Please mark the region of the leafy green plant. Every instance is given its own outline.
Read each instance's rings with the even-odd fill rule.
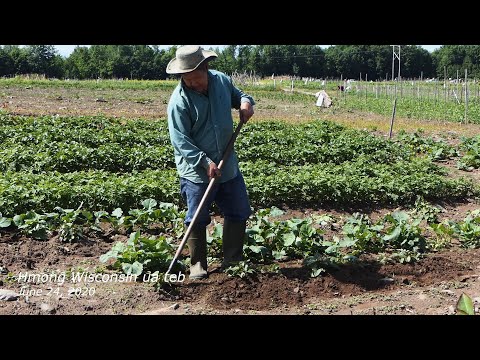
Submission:
[[[396,140],[409,147],[414,152],[427,155],[432,161],[440,161],[460,156],[458,149],[448,144],[443,140],[435,140],[430,137],[425,136],[423,131],[421,129],[413,133],[408,133],[403,130],[400,130]]]
[[[257,267],[262,274],[269,274],[273,273],[275,274],[280,273],[280,268],[278,264],[276,263],[270,263],[272,264],[257,265]]]
[[[456,314],[459,315],[475,315],[475,308],[472,300],[469,296],[464,293],[462,293],[462,294],[459,298],[456,305]]]
[[[276,223],[270,221],[270,217],[276,217],[282,215],[283,211],[275,207],[270,207],[272,208],[260,209],[249,220],[250,225],[246,230],[246,239],[243,250],[246,258],[256,262],[268,262],[274,258],[280,260],[286,256],[285,252],[277,249],[274,245],[278,236],[278,232]]]
[[[435,250],[441,249],[451,246],[451,239],[456,236],[455,229],[456,223],[447,219],[439,223],[433,223],[429,224],[430,228],[434,231],[435,235],[435,239],[429,241],[428,246],[430,249]]]
[[[318,224],[319,225],[321,229],[326,229],[330,228],[331,229],[333,228],[333,224],[335,220],[335,217],[331,215],[327,214],[319,214],[321,215],[312,214],[311,216],[314,222]]]
[[[364,214],[355,213],[347,219],[342,228],[342,232],[345,236],[345,240],[351,241],[352,247],[352,255],[357,256],[362,253],[367,252],[371,252],[376,253],[381,249],[383,245],[380,240],[380,231],[384,228],[383,224],[372,224],[368,216]]]
[[[426,249],[426,240],[422,233],[421,227],[419,226],[422,220],[421,218],[411,218],[405,211],[395,211],[394,213],[388,214],[384,217],[385,222],[392,224],[385,229],[385,234],[382,239],[385,244],[389,247],[395,249],[409,250],[415,252],[424,252]],[[404,259],[413,259],[413,257],[407,257]]]
[[[461,159],[457,163],[457,167],[462,170],[471,171],[480,167],[480,136],[470,137],[472,138],[463,137],[460,146],[461,149],[464,150],[464,154]]]
[[[140,275],[148,271],[154,271],[165,272],[168,268],[174,256],[175,250],[171,243],[172,239],[161,236],[157,238],[153,237],[148,238],[141,236],[139,230],[131,234],[126,244],[122,242],[115,243],[110,251],[100,256],[100,262],[106,263],[112,260],[111,267],[115,269],[121,269],[126,275]],[[179,261],[174,265],[178,267]]]
[[[326,267],[330,266],[331,264],[330,260],[329,260],[328,256],[319,254],[314,255],[306,257],[303,261],[303,266],[304,266],[309,269],[310,269],[310,276],[314,278],[317,277],[323,273],[326,272]]]
[[[168,228],[168,225],[172,225],[171,230],[176,236],[180,236],[183,232],[183,222],[184,214],[179,211],[178,207],[172,203],[161,202],[160,204],[154,199],[150,199],[142,200],[141,204],[144,209],[130,209],[129,214],[133,219],[131,220],[132,224],[150,225],[152,223],[165,225],[164,228]]]
[[[415,202],[413,210],[412,209],[411,214],[415,216],[423,219],[429,224],[438,223],[438,215],[444,210],[436,206],[432,205],[426,201],[420,196],[418,196]]]
[[[186,212],[180,212],[177,206],[171,203],[161,202],[159,205],[155,199],[146,199],[141,202],[143,209],[130,209],[126,216],[121,208],[117,208],[110,213],[103,211],[94,212],[95,220],[94,230],[101,231],[99,226],[101,222],[106,222],[112,224],[115,232],[129,232],[136,228],[147,228],[154,223],[156,229],[160,232],[178,237],[182,235],[184,230],[183,221]]]
[[[2,216],[2,213],[0,213],[0,228],[6,228],[10,226],[11,224],[11,219]]]
[[[309,256],[318,252],[323,252],[325,248],[323,241],[323,230],[314,226],[314,221],[310,216],[302,219],[292,219],[281,222],[284,226],[283,241],[283,249],[288,256],[295,257],[304,257]]]
[[[90,211],[81,210],[82,203],[77,210],[71,209],[63,209],[57,206],[54,210],[59,213],[59,237],[60,241],[67,242],[72,242],[77,241],[85,237],[83,230],[83,225],[93,221],[93,215]]]
[[[259,210],[252,218],[250,222],[252,225],[246,230],[247,238],[244,247],[245,256],[253,261],[266,263],[272,260],[282,260],[290,258],[303,258],[318,252],[323,252],[326,247],[323,244],[323,232],[318,223],[325,223],[325,218],[318,218],[308,217],[301,219],[295,218],[282,221],[275,220],[270,222],[270,217],[275,217],[284,213],[281,210],[275,207]]]
[[[57,218],[59,214],[55,213],[39,214],[34,211],[29,211],[28,213],[16,215],[12,218],[15,225],[20,231],[26,235],[32,236],[33,238],[41,240],[47,240],[49,232],[50,224],[49,220],[53,218]]]
[[[230,266],[225,269],[225,273],[229,276],[234,277],[234,276],[242,278],[249,277],[254,275],[258,272],[256,270],[252,265],[252,264],[247,261],[241,261],[231,266]]]
[[[480,209],[476,209],[468,214],[463,221],[459,222],[454,225],[454,232],[458,235],[460,240],[463,247],[470,248],[480,248]]]
[[[418,252],[413,250],[403,249],[396,249],[387,253],[381,253],[379,257],[379,262],[382,263],[402,263],[400,264],[407,263],[413,263],[423,258],[424,254]]]
[[[223,225],[220,223],[216,223],[215,221],[211,234],[207,232],[207,242],[208,246],[207,249],[208,253],[212,259],[215,258],[215,259],[220,258],[222,251],[222,246],[223,242],[222,238],[223,232]]]
[[[358,253],[354,250],[356,243],[355,239],[350,238],[346,238],[340,239],[334,235],[331,241],[326,240],[321,243],[325,248],[324,253],[329,256],[330,262],[341,263],[353,261],[356,261],[358,257]],[[318,251],[315,255],[321,254]]]

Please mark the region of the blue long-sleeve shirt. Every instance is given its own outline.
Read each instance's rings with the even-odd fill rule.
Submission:
[[[218,71],[208,69],[208,96],[187,88],[181,79],[171,96],[167,109],[169,131],[171,142],[173,146],[176,165],[179,176],[196,183],[209,183],[207,171],[211,160],[218,165],[233,133],[233,127],[232,108],[239,109],[242,102],[247,101],[254,105],[254,99],[234,86],[230,77]],[[238,172],[238,161],[234,149],[230,156],[223,166],[219,182],[225,182],[237,176]]]

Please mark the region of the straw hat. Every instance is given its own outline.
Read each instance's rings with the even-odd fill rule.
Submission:
[[[197,45],[187,45],[179,47],[176,51],[176,56],[168,64],[166,70],[167,74],[181,74],[190,72],[194,70],[202,63],[206,60],[210,60],[219,56],[215,52],[203,49]]]

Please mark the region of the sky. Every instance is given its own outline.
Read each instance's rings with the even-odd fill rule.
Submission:
[[[72,53],[74,49],[74,48],[79,45],[55,45],[55,46],[58,50],[60,55],[67,57]],[[432,52],[436,49],[437,49],[442,45],[420,45],[427,50],[427,51]],[[226,45],[200,45],[205,49],[217,47],[223,48]],[[161,45],[158,47],[163,48],[169,48],[174,45]],[[331,45],[320,45],[322,48],[330,46]],[[90,46],[88,45],[80,45],[83,46]]]

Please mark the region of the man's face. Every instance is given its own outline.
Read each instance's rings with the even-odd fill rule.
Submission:
[[[189,73],[181,75],[184,81],[185,85],[189,88],[198,92],[205,93],[208,88],[208,72],[202,69],[202,70],[197,69]]]

